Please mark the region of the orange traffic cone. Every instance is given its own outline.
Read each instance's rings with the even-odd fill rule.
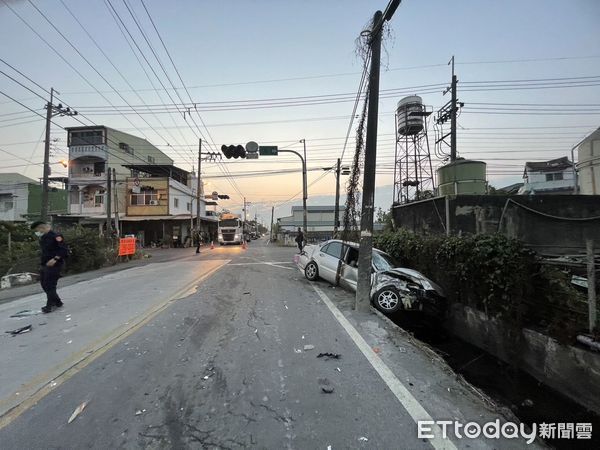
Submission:
[[[215,246],[214,248],[214,241],[211,241],[211,244],[210,249],[213,250],[214,250]]]

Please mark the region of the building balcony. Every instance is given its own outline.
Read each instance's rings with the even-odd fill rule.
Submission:
[[[95,206],[97,205],[90,206],[83,204],[70,204],[69,207],[69,213],[75,215],[83,215],[90,216],[101,215],[106,214],[106,210],[104,205]]]

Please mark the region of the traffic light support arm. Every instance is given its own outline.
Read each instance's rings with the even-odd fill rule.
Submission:
[[[293,150],[279,149],[277,153],[292,153],[296,155],[300,158],[302,164],[303,184],[303,205],[304,203],[303,212],[303,227],[305,234],[307,231],[307,212],[306,201],[308,196],[307,193],[307,177],[306,162],[303,156],[299,153]]]

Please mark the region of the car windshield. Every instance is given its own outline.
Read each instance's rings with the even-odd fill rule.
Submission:
[[[373,252],[372,262],[377,271],[386,271],[392,269],[397,266],[395,262],[392,257],[386,254],[376,251]]]
[[[227,219],[219,221],[219,227],[237,227],[238,225],[238,219]]]

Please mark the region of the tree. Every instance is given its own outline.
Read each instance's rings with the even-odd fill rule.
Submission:
[[[389,230],[393,230],[393,220],[391,210],[385,211],[380,207],[377,209],[376,216],[376,222],[385,224],[384,225],[384,230],[388,231]]]

